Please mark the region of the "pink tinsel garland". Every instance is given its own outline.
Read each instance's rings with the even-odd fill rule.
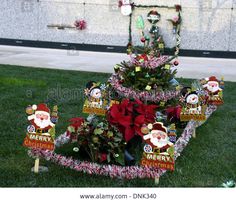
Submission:
[[[140,62],[136,57],[131,55],[130,58],[130,62],[134,65],[135,65],[151,69],[155,69],[160,66],[164,65],[169,59],[169,57],[167,56],[155,57],[151,58],[146,61],[145,60]]]
[[[180,94],[180,91],[178,90],[164,91],[138,91],[131,88],[126,87],[122,86],[120,82],[119,83],[118,75],[114,74],[110,77],[109,81],[114,90],[121,96],[128,98],[140,99],[142,101],[149,101],[154,102],[165,101],[165,102],[176,97]]]
[[[124,167],[115,165],[103,165],[95,163],[84,161],[80,161],[57,154],[55,152],[35,149],[32,149],[28,151],[29,156],[34,158],[37,157],[41,157],[65,167],[68,167],[77,171],[86,173],[106,176],[110,176],[112,178],[130,179],[139,178],[154,178],[162,176],[166,171],[166,170],[151,167],[133,166],[128,166]],[[181,136],[175,144],[175,161],[180,155],[180,154],[187,145],[189,141],[192,136],[194,129],[199,126],[204,122],[193,121],[189,121]],[[65,133],[56,139],[56,146],[60,146],[68,142],[68,138]],[[211,105],[207,107],[206,114],[207,118],[216,110],[216,106]]]

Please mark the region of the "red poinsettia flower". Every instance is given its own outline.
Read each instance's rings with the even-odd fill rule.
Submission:
[[[124,110],[125,108],[125,112],[127,115],[131,115],[133,112],[133,110],[134,102],[132,102],[128,99],[124,99],[120,105]]]
[[[132,119],[131,115],[125,115],[126,111],[125,106],[122,104],[114,104],[110,109],[110,116],[109,121],[113,124],[119,124],[125,127],[129,126],[132,123]]]
[[[129,107],[130,110],[129,103],[127,106],[128,101],[125,101],[120,104],[115,104],[110,108],[108,116],[108,119],[111,124],[116,126],[119,130],[124,136],[125,140],[128,142],[134,136],[133,131],[130,127],[132,123],[132,117],[130,113],[128,112],[127,108]]]
[[[152,122],[154,119],[156,110],[158,106],[156,105],[147,105],[143,104],[140,100],[136,100],[135,102],[137,105],[136,104],[135,109],[137,112],[138,113],[145,116],[145,117],[147,121],[148,122]]]
[[[146,124],[146,119],[144,115],[140,115],[136,117],[134,121],[134,127],[135,133],[139,135],[139,136],[143,136],[143,133],[141,131],[141,126],[142,128],[143,124]]]
[[[142,136],[141,128],[143,124],[153,123],[155,118],[155,113],[157,106],[155,105],[147,105],[143,104],[143,102],[139,100],[131,101],[129,99],[125,99],[119,104],[115,104],[111,107],[109,112],[108,113],[108,119],[111,124],[116,126],[123,135],[125,140],[127,142],[132,139],[135,135],[138,135]]]

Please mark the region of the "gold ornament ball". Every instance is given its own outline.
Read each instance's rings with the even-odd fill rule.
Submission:
[[[28,106],[26,109],[26,113],[30,115],[32,115],[34,112],[33,108],[31,107],[33,106]]]
[[[147,126],[145,126],[141,128],[141,132],[144,134],[148,134],[149,132],[149,130]]]

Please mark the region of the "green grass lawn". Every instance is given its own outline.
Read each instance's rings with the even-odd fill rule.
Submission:
[[[27,124],[27,116],[25,112],[26,105],[46,102],[59,105],[60,118],[57,127],[57,134],[61,134],[65,131],[68,124],[67,120],[72,117],[83,116],[81,112],[83,103],[83,90],[87,81],[92,80],[105,82],[110,74],[94,73],[74,71],[67,71],[20,67],[19,66],[0,65],[0,98],[1,102],[0,109],[0,140],[0,187],[124,187],[146,187],[155,186],[153,180],[149,179],[122,180],[99,176],[91,176],[58,166],[52,163],[40,159],[40,163],[49,167],[49,172],[37,175],[31,172],[31,168],[34,164],[34,160],[27,155],[27,149],[22,146],[23,140],[25,136]],[[217,109],[206,123],[197,129],[197,137],[191,140],[176,163],[176,169],[173,173],[169,172],[161,177],[159,186],[164,187],[219,187],[221,183],[231,179],[236,180],[236,95],[236,83],[226,82],[224,96],[225,104]],[[190,84],[191,80],[181,80],[180,81]]]

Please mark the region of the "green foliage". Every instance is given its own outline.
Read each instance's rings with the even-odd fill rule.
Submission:
[[[79,148],[86,152],[89,157],[90,161],[95,162],[120,163],[118,164],[124,165],[124,154],[125,142],[124,142],[122,134],[117,130],[117,128],[111,125],[105,120],[101,121],[100,119],[100,122],[96,124],[87,122],[83,122],[81,126],[79,127],[77,132],[78,138],[78,144]]]
[[[169,81],[174,78],[175,74],[176,74],[176,70],[172,70],[170,69],[168,70],[163,67],[161,67],[151,71],[147,68],[141,68],[141,71],[137,72],[136,73],[135,68],[134,66],[132,67],[126,67],[126,69],[123,73],[122,75],[124,79],[124,81],[123,85],[126,87],[131,87],[135,89],[135,90],[139,90],[144,91],[147,85],[151,86],[153,91],[153,89],[160,91],[163,90],[173,89]]]

